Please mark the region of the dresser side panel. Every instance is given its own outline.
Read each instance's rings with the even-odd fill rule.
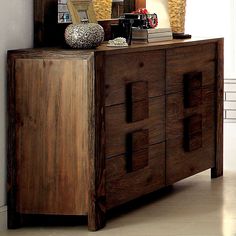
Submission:
[[[89,139],[88,134],[88,87],[87,75],[92,72],[88,70],[88,62],[84,59],[49,59],[17,59],[15,65],[16,119],[16,158],[17,172],[16,177],[18,190],[16,195],[17,211],[21,213],[30,213],[72,215],[85,215],[88,211],[88,168],[89,150],[88,143]]]

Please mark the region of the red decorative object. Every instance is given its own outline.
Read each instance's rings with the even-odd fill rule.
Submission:
[[[154,28],[158,26],[158,18],[157,17],[155,18],[150,18],[148,17],[149,24],[150,28]]]
[[[157,14],[153,13],[155,14],[150,14],[146,8],[141,8],[137,9],[138,10],[132,12],[132,14],[141,14],[146,15],[146,19],[148,20],[148,24],[150,28],[154,28],[158,26],[158,19]]]
[[[137,10],[132,12],[132,13],[137,14],[145,14],[145,15],[149,14],[148,10],[145,8],[141,8],[137,9]]]

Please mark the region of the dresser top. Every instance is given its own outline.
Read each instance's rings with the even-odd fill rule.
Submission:
[[[152,43],[137,44],[133,44],[127,47],[108,47],[106,41],[100,46],[95,49],[84,50],[65,48],[33,48],[29,49],[11,50],[10,49],[9,54],[14,55],[20,54],[20,57],[27,57],[27,55],[33,57],[59,57],[59,58],[67,56],[76,57],[85,57],[85,58],[94,53],[114,54],[147,51],[165,49],[179,47],[199,45],[200,44],[215,43],[224,39],[222,38],[192,38],[190,39],[175,39],[167,41]]]
[[[107,52],[119,50],[125,50],[127,51],[132,50],[132,51],[136,50],[138,51],[147,50],[164,49],[178,47],[186,46],[203,44],[210,43],[214,43],[218,41],[218,40],[222,40],[224,38],[193,38],[189,39],[175,39],[167,41],[157,42],[153,43],[133,44],[127,47],[109,47],[107,46],[107,42],[103,43],[101,46],[96,49],[96,51],[102,51]]]

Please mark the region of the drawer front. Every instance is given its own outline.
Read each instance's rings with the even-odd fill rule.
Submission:
[[[172,139],[167,140],[166,145],[166,176],[166,185],[170,185],[182,179],[193,175],[202,171],[206,170],[215,166],[215,130],[212,128],[208,129],[203,129],[201,139],[201,145],[195,149],[189,150],[184,147],[186,144],[183,136],[178,138]]]
[[[127,156],[123,155],[118,156],[106,160],[106,174],[107,172],[106,181],[107,207],[109,209],[118,205],[122,204],[138,197],[156,190],[164,186],[165,184],[165,142],[159,144],[153,145],[148,147],[148,164],[144,168],[134,171],[130,171],[127,167]]]
[[[184,90],[184,80],[188,79],[195,81],[201,77],[201,82],[202,86],[210,85],[214,84],[215,80],[215,73],[216,69],[215,65],[216,55],[216,44],[212,43],[213,44],[206,44],[188,47],[184,47],[172,49],[167,50],[166,57],[166,90],[167,94],[182,91]]]
[[[184,98],[183,93],[178,93],[167,95],[166,102],[166,139],[172,139],[176,138],[184,133],[184,119],[196,115],[202,115],[202,129],[207,129],[215,126],[215,97],[214,86],[207,87],[202,88],[202,100],[198,106],[187,108],[184,107]]]
[[[189,108],[185,108],[183,92],[169,95],[167,97],[166,117],[167,121],[166,133],[167,137],[166,146],[166,180],[168,185],[202,171],[215,166],[215,95],[213,86],[209,86],[201,89],[202,99],[199,105]]]
[[[105,83],[105,90],[106,98],[105,102],[106,106],[124,103],[126,102],[126,96],[127,84],[139,81],[147,82],[149,99],[150,98],[157,96],[163,95],[165,90],[165,82],[164,78],[165,74],[165,52],[163,49],[158,51],[138,52],[125,54],[107,55],[105,58],[105,67],[104,71]]]
[[[165,96],[158,97],[149,99],[148,104],[148,118],[143,119],[137,122],[127,122],[127,106],[124,104],[113,106],[107,107],[105,108],[106,126],[106,158],[123,154],[127,152],[127,136],[137,131],[142,130],[148,130],[148,145],[152,145],[161,142],[165,140]]]

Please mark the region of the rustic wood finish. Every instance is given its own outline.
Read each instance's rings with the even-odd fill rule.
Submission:
[[[149,130],[139,130],[132,133],[127,134],[126,139],[126,149],[127,167],[127,171],[130,172],[145,168],[148,164],[149,150],[148,151],[149,145]]]
[[[118,105],[116,106],[106,107],[106,158],[113,156],[118,155],[125,153],[126,147],[126,139],[125,141],[126,134],[131,133],[137,130],[144,129],[149,129],[149,145],[155,144],[161,142],[165,140],[165,96],[160,97],[150,99],[149,104],[149,119],[145,119],[141,121],[137,122],[127,123],[126,119],[126,115],[125,104]]]
[[[95,135],[96,137],[95,142],[95,146],[94,155],[90,157],[90,180],[89,199],[88,226],[89,230],[95,231],[105,226],[106,200],[106,188],[105,155],[105,147],[106,143],[105,134],[105,115],[104,88],[104,53],[98,53],[95,57],[95,81],[94,85],[91,89],[95,89],[94,100],[93,107],[90,107],[90,109],[95,109],[95,120],[93,130],[95,127]]]
[[[137,81],[139,82],[128,83],[126,87],[126,110],[127,122],[136,122],[142,120],[147,119],[149,115],[149,102],[148,97],[149,99],[148,92],[148,83],[143,81]]]
[[[215,125],[215,105],[214,107],[215,101],[215,95],[213,87],[207,87],[203,89],[203,104],[197,107],[186,109],[184,107],[184,103],[182,95],[182,93],[177,93],[170,95],[167,96],[166,105],[166,131],[167,139],[175,138],[180,135],[184,134],[183,123],[184,118],[186,118],[196,114],[201,114],[202,116],[202,121],[203,129],[205,129],[209,127],[214,127]]]
[[[189,40],[179,40],[141,45],[132,45],[126,48],[111,48],[103,45],[94,50],[34,49],[11,51],[8,55],[8,114],[9,118],[8,139],[8,228],[18,228],[31,214],[88,216],[88,226],[90,230],[98,230],[105,225],[107,210],[202,171],[212,168],[212,178],[223,175],[223,39],[205,39],[199,40],[191,39]],[[127,120],[130,100],[134,114],[141,119]],[[193,100],[186,106],[186,98]],[[196,102],[201,96],[201,101]]]
[[[215,163],[215,132],[214,128],[210,128],[212,129],[207,129],[203,130],[202,135],[202,147],[197,149],[193,151],[187,152],[184,149],[184,140],[183,136],[179,136],[179,137],[175,139],[171,139],[167,140],[166,145],[166,185],[170,185],[182,179],[208,169],[214,167]]]
[[[184,147],[185,151],[189,152],[193,151],[202,147],[202,114],[195,114],[191,116],[184,119]]]
[[[224,82],[224,40],[222,39],[218,41],[217,46],[217,63],[216,84],[216,89],[217,97],[215,102],[216,102],[215,106],[216,106],[216,149],[215,163],[215,167],[211,169],[211,174],[212,178],[215,178],[223,175],[223,109],[224,111],[223,102]]]
[[[8,223],[8,228],[12,229],[20,227],[21,223],[21,219],[20,214],[16,211],[17,203],[16,205],[17,184],[17,180],[16,175],[17,171],[16,158],[16,123],[15,100],[16,102],[15,95],[15,75],[14,70],[15,66],[14,59],[9,56],[8,65],[7,95],[8,123],[8,134],[7,157],[7,196],[8,214],[7,225]]]
[[[184,88],[184,107],[186,108],[195,107],[202,104],[202,72],[191,72],[193,73],[188,73],[184,74],[184,82],[183,80]]]
[[[107,192],[107,208],[109,209],[116,206],[148,193],[153,191],[164,186],[165,184],[165,142],[159,144],[153,145],[149,147],[149,158],[147,167],[133,172],[127,173],[126,159],[125,155],[122,155],[112,158],[106,160],[107,180],[106,190]]]
[[[88,187],[88,149],[87,145],[88,141],[88,113],[87,76],[89,73],[87,65],[87,61],[79,60],[29,59],[17,59],[15,67],[16,89],[16,113],[17,117],[16,124],[16,154],[18,170],[17,175],[18,186],[17,199],[17,211],[23,213],[58,214],[75,215],[73,214],[86,215],[88,211],[88,196],[85,194]],[[84,141],[85,145],[81,145]]]
[[[124,103],[126,102],[126,92],[125,94],[126,87],[129,83],[140,82],[148,82],[148,95],[150,98],[153,97],[163,95],[165,90],[165,84],[164,80],[165,72],[165,67],[164,63],[165,59],[165,53],[163,49],[159,51],[143,52],[123,53],[116,55],[110,55],[106,56],[105,67],[105,75],[106,97],[106,106]]]
[[[210,85],[211,84],[215,84],[215,78],[216,66],[215,62],[217,50],[216,52],[216,44],[214,43],[209,44],[197,45],[192,47],[178,48],[171,50],[167,50],[167,60],[166,89],[168,94],[171,93],[181,91],[184,89],[183,78],[186,73],[195,72],[202,72],[202,86]]]

